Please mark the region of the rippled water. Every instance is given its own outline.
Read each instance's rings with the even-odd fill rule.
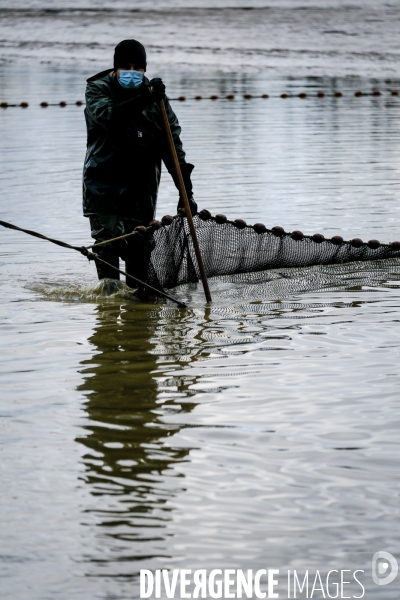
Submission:
[[[183,286],[172,292],[190,305],[186,311],[156,300],[141,304],[126,288],[112,297],[101,296],[92,265],[78,254],[3,228],[0,232],[0,284],[1,512],[0,589],[4,599],[137,599],[140,568],[267,568],[307,570],[362,569],[367,599],[398,600],[399,582],[377,588],[372,582],[370,566],[373,553],[384,549],[399,557],[398,398],[400,260],[272,271],[210,280],[213,304],[206,307],[200,285]],[[188,159],[195,163],[194,193],[200,207],[272,226],[385,241],[400,239],[399,100],[388,93],[397,82],[364,78],[301,78],[233,73],[197,73],[170,67],[163,72],[171,97],[235,93],[235,100],[172,102],[181,122]],[[0,69],[1,100],[30,102],[29,109],[10,108],[0,111],[1,219],[77,244],[90,243],[88,224],[81,214],[81,171],[85,147],[83,113],[73,102],[82,98],[89,66],[32,65],[28,71],[16,63]],[[161,184],[158,216],[175,211],[177,193],[166,175]],[[354,90],[382,89],[381,97],[354,97]],[[270,99],[243,100],[242,93],[270,93]],[[69,102],[65,108],[37,106],[41,100]],[[284,91],[293,95],[306,90],[308,99],[278,97]],[[348,586],[348,595],[360,595],[360,588]],[[335,90],[342,90],[344,98],[332,98]],[[317,89],[327,92],[325,98],[316,98]]]
[[[151,62],[166,68],[173,66],[179,70],[245,72],[301,76],[342,76],[388,78],[399,77],[400,48],[398,30],[400,11],[398,2],[367,0],[326,0],[319,2],[312,0],[135,0],[114,0],[109,5],[99,0],[8,0],[2,0],[0,26],[0,61],[7,63],[18,60],[30,65],[38,62],[65,65],[109,63],[116,40],[129,37],[140,38],[150,53]]]

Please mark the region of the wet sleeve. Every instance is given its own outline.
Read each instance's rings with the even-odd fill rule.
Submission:
[[[180,136],[181,132],[181,128],[177,117],[172,109],[168,99],[165,99],[164,101],[169,122],[179,162],[181,164],[185,163],[185,153],[183,149],[183,145]]]
[[[181,132],[181,128],[178,120],[167,99],[164,100],[164,101],[174,143],[181,168],[183,179],[188,197],[192,199],[193,193],[193,189],[191,179],[191,173],[194,168],[192,164],[186,162],[185,154],[180,136]],[[176,187],[179,191],[178,181],[176,176],[174,164],[168,144],[166,142],[162,158],[167,169],[174,181]]]
[[[107,130],[129,125],[130,121],[139,115],[149,103],[150,97],[146,87],[141,94],[140,92],[132,98],[119,104],[115,104],[111,96],[107,95],[99,86],[89,83],[86,90],[86,109],[93,120],[100,126]]]
[[[178,120],[167,99],[164,100],[164,101],[174,143],[180,165],[182,166],[186,164],[185,155],[183,148],[182,142],[180,138],[181,130]],[[166,134],[164,131],[164,142],[162,150],[162,159],[176,186],[178,188],[174,164],[171,154]],[[159,115],[160,121],[162,121],[161,112]],[[162,127],[164,129],[163,124]]]

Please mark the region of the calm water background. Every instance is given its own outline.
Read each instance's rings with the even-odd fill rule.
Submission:
[[[17,599],[137,599],[139,568],[274,568],[299,570],[364,569],[365,598],[398,600],[399,582],[377,588],[372,583],[370,565],[373,553],[384,549],[399,557],[399,311],[400,262],[396,260],[343,266],[271,271],[238,283],[234,277],[211,281],[213,306],[205,307],[201,287],[185,286],[173,291],[190,305],[185,312],[162,302],[139,303],[126,292],[107,299],[97,294],[94,267],[79,255],[15,232],[1,229],[0,242],[1,558],[0,597]],[[400,238],[400,100],[388,92],[400,88],[395,31],[400,13],[396,5],[353,2],[353,9],[333,1],[324,12],[303,1],[301,10],[288,12],[293,2],[270,2],[269,10],[240,11],[240,3],[219,1],[190,14],[173,2],[174,11],[165,12],[165,3],[138,2],[134,33],[150,47],[149,76],[163,74],[171,97],[236,93],[236,100],[174,102],[189,160],[195,164],[194,189],[199,206],[237,218],[304,231],[390,241]],[[9,108],[0,112],[1,219],[77,244],[89,243],[88,223],[81,215],[81,171],[85,148],[83,109],[72,104],[83,97],[85,77],[109,65],[112,46],[126,35],[125,2],[115,2],[113,13],[94,11],[100,3],[86,3],[92,11],[55,11],[62,3],[13,2],[0,23],[1,101],[30,103],[29,109]],[[177,194],[166,174],[161,186],[157,217],[175,212]],[[382,91],[381,97],[353,97],[356,89]],[[270,99],[241,99],[243,93],[270,94]],[[41,101],[69,103],[65,108],[37,106]],[[308,91],[308,99],[278,97],[282,91],[293,95]],[[167,36],[171,38],[168,57],[161,50]],[[315,98],[318,89],[327,93],[324,99]],[[331,97],[338,89],[345,95],[341,99]],[[304,55],[305,44],[314,51]]]

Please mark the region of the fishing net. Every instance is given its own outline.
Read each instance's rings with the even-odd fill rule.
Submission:
[[[299,231],[288,233],[278,226],[268,230],[263,224],[248,225],[242,220],[230,221],[223,215],[212,216],[208,211],[204,210],[193,218],[207,276],[210,277],[254,272],[285,267],[305,267],[315,265],[341,264],[354,261],[366,261],[400,257],[400,241],[382,245],[377,239],[364,242],[357,238],[346,242],[339,235],[326,240],[322,234],[308,236]],[[166,216],[160,222],[154,221],[149,228],[155,240],[155,247],[152,252],[148,275],[148,281],[151,285],[169,288],[182,284],[199,281],[199,274],[194,249],[187,221],[183,216],[172,217]]]

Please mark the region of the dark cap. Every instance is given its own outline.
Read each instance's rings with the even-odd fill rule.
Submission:
[[[146,52],[144,46],[138,41],[132,39],[130,40],[123,40],[115,47],[114,58],[114,69],[117,69],[128,63],[133,63],[136,69],[141,68],[146,69],[147,64],[146,61]]]

